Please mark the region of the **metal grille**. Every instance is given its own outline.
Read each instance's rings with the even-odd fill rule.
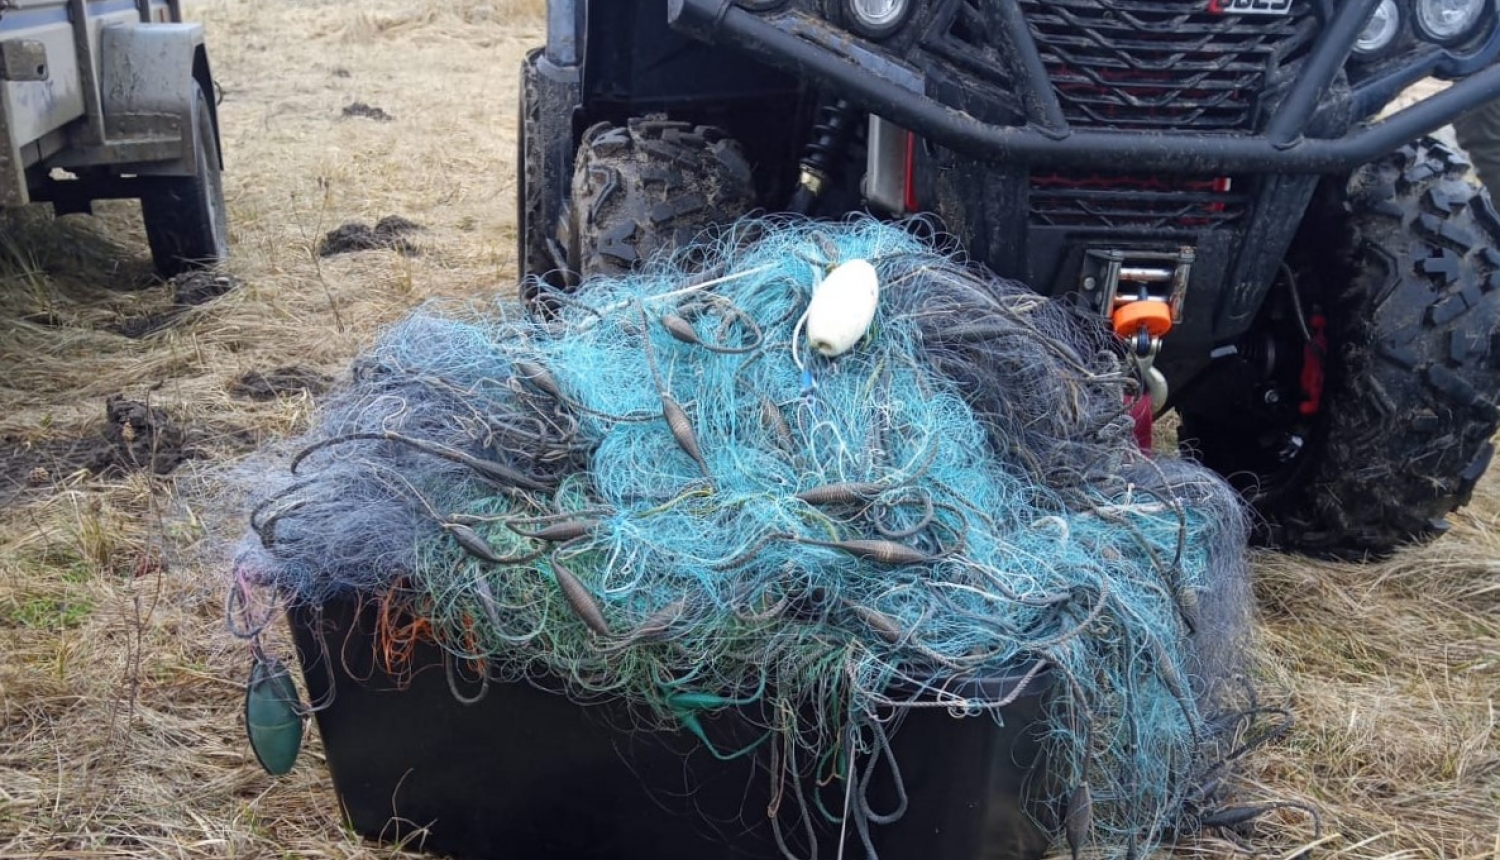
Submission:
[[[1226,177],[1112,175],[1051,173],[1032,175],[1030,204],[1032,223],[1050,226],[1147,230],[1182,229],[1198,231],[1233,225],[1246,216],[1247,196],[1233,191],[1234,182]]]
[[[1252,130],[1259,98],[1271,73],[1300,59],[1315,37],[1316,20],[1308,0],[1295,0],[1288,15],[1279,16],[1209,13],[1207,0],[1020,0],[1034,39],[1067,121],[1079,126],[1148,129]]]

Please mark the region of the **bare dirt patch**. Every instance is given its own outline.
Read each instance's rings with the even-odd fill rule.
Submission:
[[[141,472],[160,476],[169,474],[193,454],[189,434],[164,409],[134,400],[112,397],[105,402],[105,419],[96,431],[81,437],[46,435],[34,440],[12,435],[0,438],[0,503],[13,500],[26,490],[54,486],[60,482],[86,474],[100,478],[117,478],[130,473]]]
[[[254,370],[248,371],[230,384],[229,393],[234,397],[257,401],[270,401],[282,397],[302,394],[317,395],[325,392],[333,381],[329,376],[298,365],[288,365],[266,371]]]
[[[142,338],[176,325],[190,307],[203,304],[225,294],[242,285],[235,276],[211,270],[198,270],[176,275],[165,287],[170,290],[172,304],[162,309],[125,317],[117,321],[104,325],[104,329],[132,339]]]

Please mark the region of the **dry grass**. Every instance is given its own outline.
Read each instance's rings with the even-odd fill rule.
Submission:
[[[231,398],[226,385],[244,371],[300,363],[333,376],[385,324],[428,296],[487,298],[512,289],[515,72],[524,49],[540,41],[540,0],[440,3],[215,0],[189,8],[207,24],[216,73],[224,87],[223,119],[235,261],[228,266],[247,286],[195,310],[174,327],[137,341],[111,334],[108,325],[161,310],[171,300],[162,286],[124,293],[119,286],[149,284],[134,205],[108,206],[100,219],[9,218],[0,234],[0,321],[0,434],[35,444],[96,431],[105,395],[117,392],[159,404],[198,433],[193,444],[213,463],[305,424],[311,404],[303,397],[256,404]],[[222,531],[237,527],[179,490],[182,482],[140,476],[106,481],[63,473],[53,488],[2,509],[0,544],[0,857],[384,857],[393,852],[368,846],[343,831],[315,742],[289,778],[268,779],[249,756],[237,714],[247,654],[222,628],[220,570],[212,562]],[[1500,738],[1494,704],[1500,689],[1500,475],[1495,475],[1440,543],[1381,565],[1356,567],[1265,556],[1257,561],[1270,689],[1297,709],[1300,725],[1282,744],[1255,755],[1252,776],[1267,797],[1302,798],[1323,808],[1330,835],[1317,854],[1345,858],[1500,858]],[[312,252],[321,234],[340,224],[390,214],[423,223],[416,258],[378,251],[319,260]],[[1267,856],[1287,856],[1312,840],[1304,820],[1293,814],[1260,825],[1254,843]],[[341,107],[356,100],[382,107],[393,122],[340,118]],[[1226,844],[1208,841],[1181,851],[1220,857]]]

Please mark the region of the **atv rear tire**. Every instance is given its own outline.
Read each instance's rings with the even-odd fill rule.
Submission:
[[[1356,171],[1343,191],[1348,229],[1317,270],[1299,273],[1321,284],[1319,297],[1328,314],[1328,346],[1321,403],[1301,450],[1278,475],[1261,472],[1240,483],[1261,516],[1269,542],[1287,549],[1340,558],[1383,557],[1403,544],[1430,540],[1447,530],[1446,515],[1467,501],[1491,459],[1500,390],[1500,250],[1500,220],[1488,195],[1464,180],[1467,164],[1453,150],[1428,138]],[[1188,413],[1180,434],[1209,466],[1229,476],[1264,463],[1264,428],[1249,428]],[[1310,209],[1302,245],[1328,240],[1328,229]]]
[[[735,219],[755,207],[751,168],[741,149],[723,130],[655,117],[631,118],[623,128],[605,123],[591,127],[583,135],[573,179],[568,250],[571,267],[581,277],[624,274],[658,251],[683,247],[709,227]]]

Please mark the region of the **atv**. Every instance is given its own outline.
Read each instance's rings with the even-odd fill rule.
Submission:
[[[548,0],[546,45],[525,59],[520,102],[518,252],[530,291],[567,289],[589,275],[619,273],[752,210],[835,219],[856,211],[936,229],[961,241],[969,257],[1048,295],[1072,297],[1118,335],[1156,415],[1175,410],[1183,449],[1231,479],[1253,506],[1269,544],[1337,558],[1378,556],[1443,533],[1446,515],[1467,502],[1492,456],[1500,381],[1500,217],[1458,151],[1428,136],[1500,92],[1500,26],[1493,0]],[[1406,89],[1430,78],[1452,85],[1382,117]]]

